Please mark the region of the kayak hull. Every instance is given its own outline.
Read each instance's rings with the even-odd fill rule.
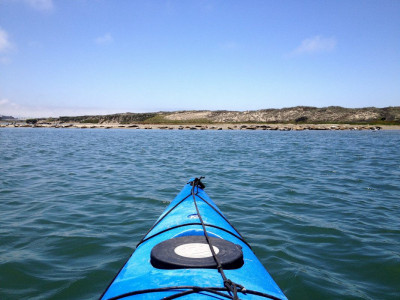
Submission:
[[[179,237],[190,236],[204,236],[204,231],[197,213],[192,194],[192,187],[189,182],[169,205],[151,229],[145,236],[130,258],[117,275],[100,299],[108,299],[129,293],[138,293],[138,294],[121,298],[122,299],[160,299],[184,291],[184,288],[168,289],[170,287],[198,286],[203,287],[224,287],[223,281],[217,269],[200,268],[161,269],[153,267],[150,261],[150,253],[155,246],[167,240]],[[226,240],[240,246],[243,253],[243,265],[239,268],[230,270],[224,269],[225,276],[230,280],[243,286],[248,290],[252,290],[270,295],[276,299],[286,299],[283,293],[257,258],[251,249],[234,227],[229,223],[216,205],[200,187],[196,187],[195,200],[209,237]],[[183,299],[205,299],[212,296],[216,299],[228,299],[205,291],[197,292],[181,297]],[[244,293],[238,293],[240,299],[266,299],[265,297]],[[165,290],[154,292],[140,292],[144,290],[159,289],[164,287]],[[221,293],[229,294],[225,290]]]

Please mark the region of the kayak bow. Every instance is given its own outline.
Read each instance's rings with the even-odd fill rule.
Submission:
[[[204,191],[204,186],[200,179],[194,178],[188,182],[138,244],[135,251],[110,284],[100,299],[114,300],[119,299],[205,299],[209,298],[218,299],[275,299],[283,300],[287,299],[280,289],[252,251],[250,246],[230,223]]]

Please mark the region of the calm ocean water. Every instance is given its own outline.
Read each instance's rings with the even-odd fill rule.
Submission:
[[[205,176],[206,191],[252,246],[253,250],[287,296],[292,299],[400,299],[400,131],[350,132],[187,131],[105,130],[2,128],[0,134],[0,299],[96,299],[132,252],[136,244],[191,176]]]

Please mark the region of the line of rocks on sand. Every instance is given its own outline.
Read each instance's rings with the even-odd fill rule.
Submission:
[[[0,127],[21,127],[44,128],[74,128],[85,129],[89,128],[94,129],[141,129],[148,130],[152,129],[167,130],[268,130],[291,131],[316,130],[374,130],[389,129],[384,126],[363,125],[333,124],[272,124],[223,124],[193,125],[179,125],[141,124],[92,124],[70,123],[41,123],[33,124],[12,123],[0,125]]]

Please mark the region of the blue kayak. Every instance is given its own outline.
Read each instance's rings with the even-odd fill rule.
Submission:
[[[100,299],[166,299],[287,299],[280,289],[252,251],[250,246],[243,238],[204,191],[204,184],[197,177],[188,182],[138,244],[135,251],[110,284]]]

